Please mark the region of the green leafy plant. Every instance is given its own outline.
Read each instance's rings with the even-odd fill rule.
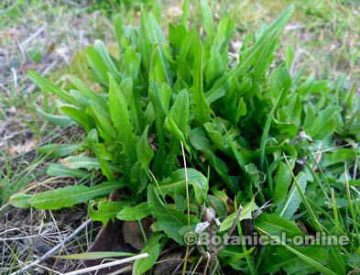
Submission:
[[[134,272],[139,275],[151,269],[169,242],[175,242],[180,249],[185,248],[184,235],[203,222],[208,222],[212,234],[244,235],[244,224],[250,222],[258,233],[278,241],[279,245],[251,247],[242,245],[220,247],[198,246],[200,253],[193,257],[184,256],[185,267],[194,267],[199,260],[201,268],[219,272],[222,268],[254,274],[279,272],[296,273],[300,272],[334,274],[358,268],[359,225],[357,218],[359,207],[357,168],[359,129],[359,100],[354,89],[348,88],[344,77],[334,83],[290,72],[293,54],[288,53],[284,62],[274,63],[274,54],[279,45],[279,38],[294,9],[290,7],[281,14],[278,19],[255,34],[246,35],[239,53],[229,55],[229,45],[235,26],[227,16],[216,22],[206,1],[200,1],[201,23],[190,22],[186,0],[180,21],[169,26],[167,36],[163,33],[156,16],[147,12],[142,12],[140,26],[124,26],[119,17],[115,19],[115,30],[119,46],[118,58],[112,56],[102,42],[97,41],[87,49],[87,61],[91,71],[87,77],[68,76],[68,82],[61,88],[33,71],[28,76],[48,95],[55,95],[61,102],[59,108],[62,114],[77,123],[86,132],[82,144],[49,145],[39,150],[62,158],[61,163],[49,171],[56,175],[76,176],[97,171],[105,178],[103,182],[94,186],[81,185],[69,186],[36,194],[18,194],[12,197],[11,203],[19,207],[32,207],[40,209],[58,209],[89,201],[89,214],[93,220],[105,223],[113,219],[128,221],[151,220],[151,235],[142,251],[149,253],[150,257],[134,262]],[[291,236],[311,234],[315,231],[338,235],[346,235],[350,243],[346,246],[307,246],[299,247],[279,241],[278,237],[282,231]],[[121,201],[111,201],[105,197],[115,190],[120,190]],[[211,259],[202,261],[202,252],[204,257],[211,254]]]

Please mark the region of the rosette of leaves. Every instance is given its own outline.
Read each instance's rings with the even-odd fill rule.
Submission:
[[[139,26],[124,26],[118,16],[114,25],[119,47],[117,54],[110,54],[103,42],[97,41],[86,50],[86,60],[91,72],[85,77],[70,75],[65,85],[59,86],[33,72],[28,75],[47,95],[53,95],[61,101],[59,109],[64,119],[70,119],[86,131],[82,144],[46,145],[41,151],[63,158],[60,164],[49,166],[49,175],[83,177],[98,170],[107,181],[91,186],[81,184],[35,194],[17,194],[11,199],[14,206],[44,209],[58,209],[89,201],[89,212],[92,219],[105,223],[112,219],[135,222],[145,218],[152,220],[152,236],[143,248],[151,257],[135,262],[134,273],[142,273],[152,268],[166,243],[171,240],[184,247],[183,235],[204,219],[201,208],[212,207],[222,222],[218,234],[228,231],[232,224],[250,220],[257,232],[276,238],[283,232],[293,235],[310,234],[315,231],[349,236],[350,244],[346,247],[307,246],[298,248],[281,242],[278,246],[264,247],[230,246],[217,251],[215,268],[226,268],[249,273],[273,273],[282,270],[289,273],[320,272],[327,274],[343,273],[356,267],[359,225],[356,217],[359,213],[357,167],[359,131],[359,98],[343,77],[334,83],[290,72],[294,54],[289,47],[285,53],[285,60],[272,66],[282,30],[293,12],[292,6],[284,11],[277,20],[261,29],[258,33],[246,35],[239,53],[229,55],[229,44],[235,29],[234,23],[226,16],[216,22],[206,1],[200,1],[201,22],[190,22],[186,0],[180,21],[169,25],[167,35],[162,31],[158,18],[149,12],[142,12]],[[271,201],[271,207],[256,219],[252,212],[267,201]],[[250,210],[239,219],[233,209],[240,205],[247,205]],[[121,201],[110,201],[105,198],[114,190],[120,190]],[[241,234],[240,226],[234,234]]]

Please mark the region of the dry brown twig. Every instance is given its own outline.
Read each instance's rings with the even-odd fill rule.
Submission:
[[[32,268],[36,266],[53,255],[60,249],[64,246],[64,244],[72,239],[84,229],[88,226],[87,225],[92,221],[89,219],[82,224],[71,234],[67,237],[60,243],[51,249],[35,261],[34,261],[15,272],[10,275],[18,275],[22,274]]]
[[[71,275],[88,274],[91,272],[100,270],[101,269],[107,268],[122,264],[131,262],[136,260],[145,258],[149,256],[149,254],[148,253],[144,253],[130,257],[118,260],[113,261],[111,262],[98,265],[82,269],[63,274],[66,275]]]

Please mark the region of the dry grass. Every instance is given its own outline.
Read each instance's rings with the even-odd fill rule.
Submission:
[[[57,255],[64,254],[80,253],[86,251],[93,239],[94,226],[90,224],[85,229],[72,237],[73,232],[83,223],[86,216],[86,209],[80,208],[56,212],[46,211],[24,210],[8,208],[1,218],[0,231],[0,240],[2,264],[0,271],[1,275],[15,272],[39,259],[43,255],[58,245],[60,249],[53,254]],[[34,272],[41,274],[47,270],[51,273],[61,273],[79,268],[83,266],[79,261],[59,260],[50,256],[36,265],[29,273]],[[68,236],[72,236],[71,240]],[[68,238],[70,240],[65,243]]]
[[[283,0],[273,1],[268,0],[246,1],[225,1],[219,8],[220,12],[228,14],[236,20],[238,31],[242,32],[247,31],[256,31],[264,22],[268,22],[275,18],[278,13],[291,3],[294,3],[296,7],[295,13],[291,21],[286,28],[281,41],[282,45],[292,46],[295,52],[297,69],[303,68],[310,74],[314,74],[318,77],[335,79],[341,74],[345,74],[348,78],[359,86],[360,80],[360,27],[358,20],[360,13],[360,5],[355,1],[322,0],[318,1],[312,1],[308,0],[300,1]]]
[[[29,5],[22,5],[19,0],[18,6],[13,2],[16,16],[9,20],[6,15],[6,3],[2,3],[0,38],[0,183],[0,194],[6,198],[13,191],[17,191],[23,188],[27,190],[43,190],[47,187],[62,186],[75,183],[64,178],[56,179],[50,179],[46,176],[45,171],[49,161],[37,155],[35,149],[39,144],[51,142],[63,142],[70,139],[78,138],[79,132],[73,128],[64,131],[51,125],[38,117],[34,109],[38,105],[50,108],[39,95],[32,84],[26,80],[26,70],[33,69],[48,74],[52,74],[67,65],[76,51],[85,47],[96,38],[108,39],[108,32],[98,31],[108,25],[107,19],[97,13],[87,14],[82,6],[51,1],[36,1]],[[0,219],[1,274],[8,274],[16,271],[28,264],[35,261],[49,250],[61,243],[81,225],[87,215],[86,209],[80,208],[55,212],[16,209],[5,204],[1,206]],[[38,264],[34,269],[24,273],[55,274],[83,267],[78,261],[60,260],[50,258]],[[57,254],[79,253],[87,250],[91,243],[95,233],[92,223],[60,249]]]

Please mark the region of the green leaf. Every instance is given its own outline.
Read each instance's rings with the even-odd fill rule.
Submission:
[[[158,81],[160,83],[165,83],[170,85],[172,81],[170,74],[169,65],[162,47],[158,45],[154,47],[151,61],[151,65],[150,78],[152,80]]]
[[[103,85],[107,85],[107,73],[108,71],[106,66],[94,47],[89,47],[87,50],[87,60],[97,80]]]
[[[255,220],[255,226],[258,227],[272,235],[278,235],[280,236],[283,232],[287,234],[290,237],[298,235],[303,235],[303,232],[296,226],[295,222],[279,216],[275,214],[271,214],[263,213]]]
[[[77,105],[79,106],[84,105],[84,107],[90,105],[91,101],[95,102],[104,109],[106,106],[106,101],[97,93],[93,91],[88,87],[86,85],[83,81],[76,77],[72,75],[69,75],[68,78],[72,85],[76,88],[79,93],[79,98],[77,101]],[[74,92],[72,89],[72,93],[74,97]]]
[[[275,69],[271,74],[269,78],[270,86],[270,90],[269,92],[275,99],[280,90],[284,90],[286,91],[290,88],[291,84],[291,77],[287,68],[283,65]]]
[[[198,204],[201,204],[207,200],[208,184],[208,180],[203,174],[196,170],[191,168],[185,169],[179,169],[173,172],[171,176],[160,183],[159,187],[162,194],[166,194],[185,193],[186,187],[186,177],[188,181],[188,184],[194,188],[195,198]],[[186,176],[185,173],[188,175]]]
[[[64,105],[59,109],[65,114],[77,123],[84,128],[86,132],[90,131],[93,127],[95,123],[92,121],[90,116],[82,110],[74,106],[68,105]]]
[[[189,100],[187,91],[183,89],[177,96],[173,105],[170,110],[168,115],[165,121],[165,125],[168,130],[173,134],[184,144],[186,144],[186,137],[189,131]]]
[[[215,211],[218,216],[218,217],[222,218],[226,216],[227,214],[227,210],[226,206],[227,206],[225,202],[216,196],[210,195],[208,195],[208,200],[209,204]]]
[[[295,255],[300,259],[309,265],[312,266],[322,273],[325,274],[330,275],[334,275],[337,273],[335,273],[317,261],[310,257],[302,253],[296,249],[290,246],[283,242],[282,241],[278,236],[273,236],[269,233],[263,230],[259,230],[263,233],[271,237],[271,239],[275,240],[276,241],[280,244],[282,245],[289,251]]]
[[[291,219],[299,207],[301,203],[302,200],[295,182],[294,182],[292,187],[289,193],[286,201],[285,204],[280,213],[280,217],[281,216],[285,218]],[[305,192],[308,182],[312,182],[313,178],[311,174],[307,169],[305,172],[300,172],[293,181],[297,181],[297,182],[302,193],[306,193]]]
[[[135,261],[133,268],[133,274],[139,275],[144,273],[152,268],[156,262],[159,256],[161,247],[161,243],[160,242],[164,235],[160,234],[156,234],[156,233],[152,235],[152,236],[148,241],[145,246],[141,251],[141,253],[147,253],[150,255],[146,258],[140,259]]]
[[[41,118],[54,124],[61,127],[68,127],[75,122],[73,120],[66,116],[56,115],[50,114],[45,112],[37,107],[36,106],[36,111],[41,117]]]
[[[41,193],[37,193],[26,199],[26,195],[21,197],[21,205],[26,205],[23,203],[24,199],[27,200],[29,206],[33,207],[37,209],[49,209],[54,210],[73,206],[80,203],[86,202],[93,198],[109,194],[113,190],[122,187],[121,183],[115,182],[104,182],[106,183],[99,184],[95,186],[89,187],[84,185],[80,185],[70,186],[53,190],[46,191]],[[15,196],[9,200],[12,204],[13,199],[15,204],[19,205],[20,201],[18,197]]]
[[[209,1],[205,0],[201,0],[200,2],[201,10],[202,22],[206,32],[209,38],[208,38],[211,43],[214,37],[216,28],[215,25],[211,10],[207,3]]]
[[[144,119],[143,114],[141,109],[142,103],[142,101],[140,91],[138,91],[137,87],[134,87],[133,83],[133,79],[129,77],[125,77],[121,82],[119,87],[121,92],[125,96],[129,111],[129,117],[131,122],[134,129],[134,131],[141,131],[142,128],[143,130],[143,124],[144,124],[142,120]]]
[[[252,212],[257,209],[257,207],[253,199],[252,201],[245,206],[241,211],[238,222],[239,222],[245,219],[252,219]],[[220,226],[219,231],[222,232],[230,229],[234,222],[237,215],[237,212],[233,212],[233,213],[226,217]]]
[[[226,61],[222,59],[221,54],[218,49],[212,48],[211,55],[206,65],[205,70],[205,76],[206,82],[209,85],[215,81],[217,79],[222,76],[222,75],[225,71],[225,66],[224,61]]]
[[[91,148],[95,155],[99,163],[101,171],[102,171],[103,175],[105,175],[108,180],[114,180],[115,176],[114,175],[113,170],[110,164],[111,159],[112,161],[112,156],[108,151],[106,145],[102,143],[93,143],[92,145],[91,143]]]
[[[149,207],[148,203],[144,202],[134,207],[130,207],[130,206],[124,208],[119,212],[117,213],[116,217],[121,220],[129,221],[133,221],[140,220],[151,214],[151,211]]]
[[[307,117],[305,118],[305,122],[304,126],[305,132],[313,138],[313,139],[320,140],[330,135],[335,131],[336,127],[336,117],[338,113],[338,108],[333,106],[329,106],[329,107],[325,109],[320,111],[315,118],[315,119],[307,114]]]
[[[47,169],[46,174],[47,172],[47,175],[55,177],[68,177],[83,178],[87,178],[91,176],[87,171],[76,169],[71,169],[61,164],[51,164]]]
[[[116,14],[113,19],[113,23],[115,32],[116,38],[118,42],[119,47],[121,46],[123,37],[124,37],[124,27],[122,18],[121,14]]]
[[[28,73],[28,77],[38,86],[45,92],[54,94],[65,101],[69,103],[71,103],[74,101],[71,95],[45,78],[43,77],[38,73],[34,71],[29,71]]]
[[[204,124],[204,127],[210,139],[217,149],[224,151],[228,145],[227,144],[225,135],[224,130],[225,126],[221,121],[217,120],[213,122],[208,122]]]
[[[246,165],[245,164],[244,170],[248,176],[252,185],[254,185],[254,187],[262,192],[262,186],[259,185],[264,181],[264,177],[263,176],[255,164],[251,163]]]
[[[284,89],[282,89],[278,91],[278,93],[275,98],[275,102],[272,107],[270,112],[267,117],[264,127],[262,135],[260,141],[260,164],[261,168],[263,168],[265,163],[266,151],[266,145],[268,141],[268,137],[272,122],[274,114],[278,106],[280,100],[284,91]]]
[[[349,185],[351,186],[360,187],[360,179],[356,179],[355,181],[355,179],[351,179],[350,181],[349,179]]]
[[[101,167],[100,166],[98,159],[90,157],[84,156],[71,156],[62,160],[62,164],[66,167],[72,169],[85,169],[89,171],[92,170],[97,170]]]
[[[271,24],[265,29],[261,33],[252,48],[246,50],[242,56],[238,66],[233,69],[228,73],[225,74],[215,82],[212,88],[207,92],[206,96],[209,103],[211,103],[223,97],[228,91],[228,86],[232,79],[236,77],[249,74],[248,72],[251,70],[251,75],[258,84],[265,78],[265,74],[272,61],[274,52],[278,44],[279,37],[286,23],[290,18],[294,10],[294,6],[291,5]]]
[[[288,45],[285,49],[285,63],[288,70],[290,70],[294,61],[294,50],[293,45]]]
[[[221,159],[216,156],[213,149],[210,144],[210,141],[207,139],[206,134],[202,128],[198,127],[199,128],[192,129],[190,132],[190,141],[193,147],[204,154],[206,159],[208,160],[211,165],[215,170],[229,186],[233,189],[235,189],[231,182],[230,178],[229,177],[228,167],[227,167],[225,162]]]
[[[109,92],[109,106],[110,116],[113,123],[117,132],[119,140],[124,146],[124,150],[128,158],[131,159],[134,151],[133,136],[133,131],[131,123],[128,109],[128,105],[126,99],[121,90],[113,78],[109,74],[109,85],[110,83]]]
[[[211,50],[214,51],[218,51],[221,55],[222,61],[223,59],[224,64],[228,64],[228,45],[232,37],[233,32],[235,28],[234,23],[228,16],[224,16],[220,21],[218,25],[217,30],[216,36],[214,42],[215,42],[212,46]]]
[[[119,73],[103,42],[98,40],[94,42],[94,46],[87,49],[87,60],[97,79],[102,85],[108,86],[108,72],[117,80],[119,79]]]
[[[114,62],[107,49],[105,45],[102,41],[98,40],[96,40],[94,44],[94,47],[97,52],[106,66],[109,73],[110,72],[111,73],[114,78],[114,79],[118,79],[119,75],[119,73]]]
[[[136,153],[137,153],[137,157],[140,163],[142,168],[147,172],[150,167],[150,163],[154,155],[153,149],[151,147],[148,140],[148,126],[147,126],[137,144]]]
[[[195,116],[200,122],[204,122],[208,121],[210,116],[211,110],[205,96],[204,89],[203,70],[204,51],[202,46],[201,41],[197,34],[195,34],[192,45],[194,53],[193,70],[193,79],[194,85],[192,90],[192,97],[194,104],[194,110]],[[185,60],[182,62],[184,63],[187,61]]]
[[[273,199],[275,203],[281,203],[285,200],[288,193],[288,190],[290,186],[292,179],[292,175],[291,171],[287,165],[283,162],[280,162],[278,168],[277,168],[274,180],[275,186],[274,190]]]
[[[249,67],[253,66],[253,76],[258,80],[263,78],[267,68],[269,67],[273,57],[273,54],[278,44],[278,40],[281,33],[285,25],[292,15],[294,11],[294,6],[292,5],[285,10],[281,14],[275,21],[262,31],[260,36],[253,48],[249,52],[247,56],[240,63],[238,70],[241,72],[249,69]]]
[[[227,246],[219,252],[219,258],[222,263],[229,265],[234,269],[236,270],[240,269],[239,266],[241,266],[242,260],[245,259],[253,253],[255,249],[255,247],[251,247],[251,248],[243,252],[240,251],[239,247],[235,246]]]
[[[331,247],[329,252],[328,267],[337,274],[345,274],[346,272],[346,266],[344,258],[344,254],[342,252],[340,248],[336,247]]]
[[[171,208],[163,203],[160,198],[158,192],[153,186],[149,185],[147,191],[148,191],[147,195],[149,207],[152,213],[152,214],[156,221],[157,231],[163,231],[170,238],[171,238],[180,244],[184,244],[183,238],[179,232],[181,228],[187,225],[187,218],[185,214],[175,209]]]
[[[30,208],[31,206],[30,199],[31,201],[32,195],[20,193],[16,194],[15,193],[12,197],[11,195],[10,201],[11,205],[15,206],[13,207],[24,208]]]
[[[106,108],[97,102],[95,101],[90,101],[90,108],[89,110],[91,113],[96,122],[97,129],[100,136],[106,141],[110,142],[116,137],[115,130],[112,124],[111,125],[111,120],[110,118],[111,116]]]
[[[343,167],[344,162],[351,162],[355,160],[357,156],[357,152],[353,149],[343,148],[341,149],[337,149],[337,150],[333,152],[325,153],[322,159],[321,164],[323,168],[333,165],[337,164],[341,164]]]
[[[75,152],[81,148],[81,144],[50,144],[39,147],[37,150],[39,150],[37,151],[43,154],[47,154],[56,157],[62,157],[67,156]]]
[[[159,84],[155,82],[150,83],[149,90],[150,101],[154,111],[155,115],[155,123],[157,134],[158,134],[159,144],[161,148],[164,148],[165,130],[163,127],[166,115],[168,112],[169,104],[172,92],[170,87],[165,84]]]
[[[149,70],[150,79],[165,83],[170,83],[169,66],[165,56],[166,47],[165,42],[165,38],[162,32],[162,30],[156,19],[152,13],[142,13],[141,16],[140,37],[139,46],[145,67]]]
[[[90,202],[88,208],[88,213],[90,217],[93,221],[99,221],[103,223],[104,224],[108,222],[111,219],[115,218],[118,212],[129,204],[128,202],[124,201],[118,201],[102,200],[98,202],[94,201]]]

